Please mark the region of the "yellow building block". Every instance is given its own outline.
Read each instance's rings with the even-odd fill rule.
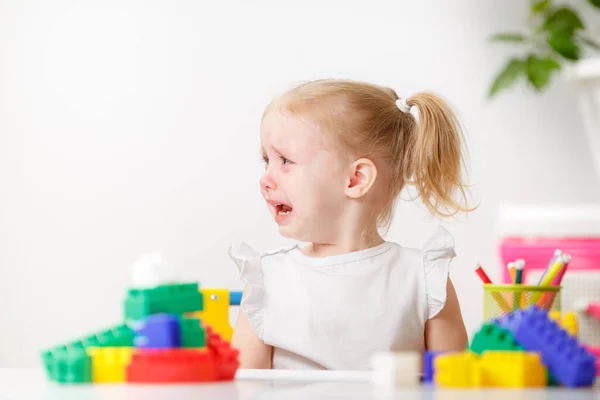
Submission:
[[[578,322],[577,317],[575,312],[568,312],[563,315],[562,322],[561,326],[570,334],[573,336],[577,337],[578,335]]]
[[[558,311],[554,310],[549,312],[549,318],[556,322],[571,335],[577,337],[578,333],[578,322],[577,318],[576,313],[572,312],[568,312],[563,315]]]
[[[117,383],[126,381],[126,369],[130,362],[134,349],[131,347],[93,347],[86,350],[92,359],[92,381],[95,383]]]
[[[434,361],[434,368],[435,372],[434,379],[435,383],[441,387],[477,387],[481,385],[481,380],[480,361],[477,354],[469,351],[438,355]]]
[[[190,313],[187,314],[201,319],[202,322],[212,327],[215,332],[221,335],[224,340],[230,341],[233,333],[233,330],[229,322],[229,291],[225,289],[208,289],[204,288],[199,291],[203,294],[203,311]]]
[[[519,351],[484,351],[480,357],[481,385],[484,387],[545,387],[547,383],[547,371],[538,353]]]

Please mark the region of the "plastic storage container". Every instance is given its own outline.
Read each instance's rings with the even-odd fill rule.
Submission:
[[[598,205],[509,205],[501,206],[499,210],[497,224],[500,241],[499,248],[502,265],[501,274],[504,283],[510,283],[510,278],[506,264],[519,258],[526,260],[526,267],[523,273],[523,282],[527,284],[537,284],[539,277],[547,267],[556,249],[559,249],[572,256],[568,274],[576,270],[594,271],[600,274],[600,204]]]

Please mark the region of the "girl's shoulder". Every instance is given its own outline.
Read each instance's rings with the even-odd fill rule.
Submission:
[[[432,236],[426,242],[422,250],[422,256],[425,279],[427,303],[427,318],[430,319],[436,316],[444,307],[446,303],[450,263],[457,256],[454,249],[455,245],[453,236],[441,225]]]

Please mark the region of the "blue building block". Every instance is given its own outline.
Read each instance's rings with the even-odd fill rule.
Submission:
[[[233,305],[238,306],[241,304],[242,296],[243,292],[239,291],[231,291],[230,294],[230,305]]]
[[[494,322],[500,326],[511,331],[517,342],[527,350],[539,352],[542,356],[543,361],[557,381],[564,386],[571,387],[592,386],[596,375],[596,368],[594,356],[578,344],[577,340],[569,334],[548,317],[548,312],[533,305],[527,308],[504,316]]]
[[[437,356],[447,352],[441,351],[426,351],[424,355],[423,382],[428,383],[433,383],[435,374],[434,367],[434,361]]]
[[[181,329],[178,316],[167,314],[153,314],[142,320],[134,323],[134,333],[135,331],[134,346],[137,348],[173,348],[181,346]]]

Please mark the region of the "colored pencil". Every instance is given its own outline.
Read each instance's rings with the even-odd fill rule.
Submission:
[[[515,283],[516,275],[516,270],[515,263],[513,262],[509,262],[507,265],[507,269],[508,269],[511,280],[512,285],[513,284]]]
[[[500,308],[505,312],[510,312],[510,307],[499,293],[495,292],[490,292],[492,296],[495,300]],[[482,266],[477,262],[477,267],[475,271],[480,278],[484,284],[492,284],[492,282],[488,275],[484,271]]]
[[[560,286],[563,278],[568,269],[571,260],[571,256],[566,253],[563,257],[565,262],[563,266],[551,283],[551,286]],[[537,304],[542,307],[549,309],[551,308],[556,295],[555,291],[551,293],[544,293],[544,294]]]
[[[525,266],[525,261],[522,259],[517,259],[515,263],[516,274],[515,275],[515,284],[522,284],[523,282],[522,283],[523,270]]]
[[[546,277],[545,276],[549,270],[554,264],[556,260],[562,253],[563,252],[559,249],[556,249],[551,259],[543,273],[538,282],[538,285],[541,285],[542,280]]]
[[[522,279],[523,269],[525,265],[525,260],[519,259],[514,262],[516,271],[515,276],[515,285],[522,285]],[[522,292],[515,288],[513,299],[513,310],[521,308],[521,304],[525,304],[525,300],[523,297],[523,292]]]
[[[554,279],[563,267],[567,258],[562,254],[561,254],[556,257],[556,259],[553,264],[547,271],[544,275],[543,279],[540,280],[539,286],[549,286]],[[534,292],[530,299],[530,304],[536,304],[539,300],[543,292]]]

